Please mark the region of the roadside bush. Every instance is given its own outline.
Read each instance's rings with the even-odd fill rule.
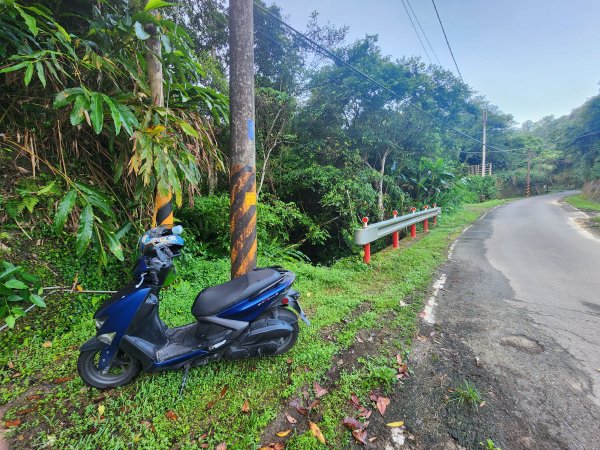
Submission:
[[[257,222],[258,253],[264,256],[271,257],[283,255],[297,259],[305,257],[294,249],[300,244],[294,240],[307,241],[314,244],[322,243],[329,235],[306,215],[293,203],[287,203],[270,196],[262,196],[258,203]],[[182,209],[176,213],[187,232],[186,239],[189,243],[186,247],[190,253],[206,257],[223,257],[229,255],[229,199],[227,194],[222,194],[196,198],[193,207]]]
[[[495,176],[489,176],[485,177],[477,176],[468,176],[463,179],[468,193],[465,197],[465,201],[471,203],[493,199],[497,198],[498,194],[497,180]]]

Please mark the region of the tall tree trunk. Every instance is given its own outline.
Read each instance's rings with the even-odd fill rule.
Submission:
[[[390,150],[386,150],[381,157],[379,175],[379,179],[377,184],[378,190],[378,210],[379,216],[378,218],[380,221],[383,220],[385,214],[384,203],[384,198],[383,189],[384,179],[386,160],[389,154]]]
[[[155,24],[147,24],[144,29],[152,36],[146,40],[146,53],[147,75],[152,97],[153,106],[164,107],[163,76],[163,69],[161,59],[161,45]],[[154,214],[153,212],[152,226],[163,225],[169,226],[174,224],[173,216],[172,197],[171,189],[166,193],[161,193],[157,187],[155,195]]]

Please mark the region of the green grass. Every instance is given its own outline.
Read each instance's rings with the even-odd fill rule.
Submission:
[[[24,435],[24,439],[15,441],[15,448],[29,448],[51,444],[60,449],[150,449],[165,448],[196,449],[206,442],[212,448],[221,442],[227,442],[227,449],[255,449],[265,428],[277,415],[285,401],[318,381],[325,382],[325,376],[338,354],[352,345],[358,332],[388,327],[395,331],[393,343],[389,348],[375,348],[352,368],[343,369],[319,407],[319,425],[328,441],[342,447],[349,434],[340,426],[350,394],[355,393],[366,402],[371,389],[389,389],[394,382],[395,354],[408,352],[422,305],[423,293],[428,287],[437,267],[446,259],[447,248],[464,227],[501,200],[466,207],[454,215],[445,215],[426,237],[399,251],[387,249],[374,255],[368,268],[355,257],[341,261],[332,267],[313,266],[299,262],[284,264],[297,274],[296,288],[303,294],[300,300],[312,322],[312,327],[301,326],[299,342],[288,354],[278,357],[214,363],[191,369],[184,396],[177,396],[182,372],[142,375],[129,386],[104,393],[87,387],[76,375],[77,347],[94,333],[92,314],[101,298],[78,297],[61,299],[59,329],[45,327],[40,320],[18,330],[11,335],[0,336],[0,404],[12,402],[4,420],[22,419],[22,424],[11,433],[15,436]],[[163,295],[160,307],[162,317],[171,327],[193,321],[190,311],[191,302],[200,288],[227,280],[229,267],[226,260],[210,261],[187,258],[180,265],[180,280]],[[324,448],[309,433],[292,436],[287,445],[288,449]],[[248,413],[242,413],[241,409],[246,399],[251,407]],[[410,296],[412,300],[404,307],[398,302]],[[171,410],[178,420],[171,420],[166,415]],[[333,339],[323,340],[326,329]],[[44,341],[52,341],[52,347],[44,347]],[[379,320],[385,313],[387,322]]]
[[[450,397],[450,402],[454,402],[460,405],[474,406],[477,407],[483,400],[481,395],[479,391],[474,384],[473,384],[468,381],[466,379],[462,385],[452,390]]]
[[[565,198],[565,201],[575,207],[581,210],[588,211],[600,212],[600,203],[589,200],[584,197],[580,194],[575,195],[571,196]]]

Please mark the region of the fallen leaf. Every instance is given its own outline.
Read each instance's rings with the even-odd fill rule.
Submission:
[[[316,423],[312,422],[309,421],[309,425],[311,432],[321,443],[325,444],[327,442],[326,441],[320,429]]]
[[[403,359],[402,360],[402,356],[401,354],[397,354],[396,357],[397,361],[399,366],[402,365]]]
[[[387,407],[390,403],[390,399],[385,397],[379,397],[377,400],[377,408],[382,416],[384,415]]]
[[[225,396],[228,390],[228,385],[226,385],[221,389],[220,394],[220,396],[218,397],[223,398]]]
[[[104,415],[105,410],[105,406],[101,404],[98,407],[98,413],[100,416]]]
[[[41,398],[41,395],[37,394],[33,394],[28,396],[27,395],[27,399],[31,401],[33,400],[37,400]]]
[[[288,358],[286,362],[288,365],[291,364],[292,364],[293,360],[290,358]]]
[[[365,407],[361,406],[359,409],[358,417],[362,417],[367,419],[371,416],[372,412],[371,410]]]
[[[288,430],[281,431],[276,433],[276,435],[280,437],[284,437],[288,435],[291,431],[291,429],[286,429]]]
[[[389,427],[402,427],[404,425],[404,421],[395,421],[397,422],[392,422],[385,424]]]
[[[359,343],[363,343],[364,341],[358,336],[357,335],[357,340]]]
[[[369,397],[371,401],[376,402],[377,402],[378,398],[377,394],[371,393]]]
[[[308,416],[308,409],[307,409],[303,407],[297,407],[296,410],[301,414],[306,416],[307,414]]]
[[[485,400],[484,402],[483,400],[479,405],[480,408],[485,406],[486,404]]]
[[[50,341],[45,341],[42,345],[43,348],[48,348],[52,347],[52,342]]]
[[[209,447],[209,444],[208,443],[204,443],[200,445],[201,446],[199,447],[204,449]]]
[[[207,410],[211,409],[214,405],[216,401],[217,400],[213,400],[209,402],[208,402],[205,408]]]
[[[100,396],[92,400],[94,404],[95,403],[98,403],[102,401],[107,397],[103,395],[101,396]]]
[[[284,450],[285,447],[283,443],[282,442],[279,442],[271,444],[270,445],[273,450]]]
[[[312,401],[308,407],[309,410],[311,410],[315,408],[320,404],[320,400],[316,399]]]
[[[371,443],[375,441],[377,438],[375,435],[374,437],[372,437],[368,439]]]
[[[7,365],[9,369],[13,369],[14,367],[14,363],[12,361],[8,361]]]
[[[66,377],[62,377],[54,379],[53,382],[55,384],[59,384],[64,383],[73,379],[75,377],[71,376],[64,376]]]
[[[297,422],[297,420],[289,414],[285,413],[286,420],[291,424],[296,424]]]
[[[327,394],[328,392],[328,390],[322,387],[317,383],[315,381],[314,386],[315,394],[317,398],[319,398]]]
[[[75,289],[80,292],[83,291],[83,287],[81,285],[77,284]]]
[[[249,403],[246,399],[242,406],[241,411],[245,413],[248,413],[250,409]]]
[[[225,442],[223,442],[219,444],[216,448],[216,450],[226,450],[227,448],[227,446]]]
[[[343,421],[343,424],[349,428],[353,430],[362,428],[363,425],[360,422],[354,418],[350,417],[346,417]]]
[[[153,432],[155,432],[156,431],[154,426],[151,421],[146,420],[144,420],[139,423],[145,427],[145,428],[149,429]]]
[[[32,408],[28,408],[21,410],[16,413],[17,415],[22,416],[27,414],[31,412],[33,412],[34,409]]]
[[[401,307],[403,307],[407,306],[406,301],[405,303],[402,299],[399,303]]]
[[[289,406],[292,407],[297,408],[301,406],[302,405],[300,400],[298,398],[294,398],[291,402],[290,400]]]
[[[20,419],[14,419],[16,420],[11,420],[5,421],[5,427],[7,428],[11,428],[20,426],[22,422]]]
[[[352,431],[352,434],[356,441],[357,441],[365,445],[366,445],[367,433],[367,431],[363,429],[356,429]]]
[[[177,415],[174,411],[170,410],[164,415],[170,420],[175,421],[179,420]]]
[[[351,397],[351,401],[354,406],[359,407],[360,407],[360,401],[356,395],[356,394],[353,393]]]

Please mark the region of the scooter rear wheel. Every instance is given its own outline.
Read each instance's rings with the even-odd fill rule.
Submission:
[[[278,313],[278,319],[286,321],[290,324],[293,330],[291,334],[286,337],[281,339],[281,342],[278,347],[274,355],[279,355],[284,353],[291,349],[296,342],[298,338],[299,334],[299,328],[297,316],[293,312],[286,308],[279,308]]]
[[[102,373],[98,368],[98,364],[100,349],[81,352],[78,359],[77,368],[80,375],[86,384],[103,390],[125,385],[131,382],[137,376],[141,369],[141,364],[137,359],[124,352],[120,351],[116,354],[110,369],[106,374]]]

